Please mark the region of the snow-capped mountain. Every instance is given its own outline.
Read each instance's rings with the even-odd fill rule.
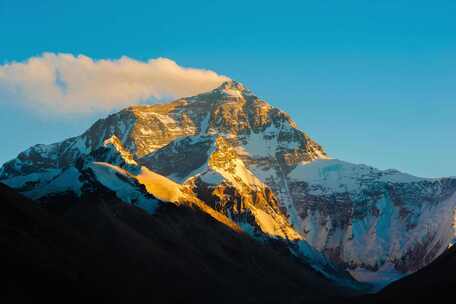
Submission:
[[[37,145],[19,154],[17,158],[5,164],[0,171],[0,180],[35,200],[57,193],[70,192],[80,196],[87,187],[87,175],[113,191],[123,200],[153,212],[154,200],[193,205],[235,229],[240,229],[257,238],[271,237],[288,241],[297,253],[310,257],[320,265],[333,264],[312,248],[320,250],[334,262],[346,268],[361,281],[386,282],[428,264],[447,248],[454,238],[454,213],[456,202],[456,179],[428,179],[418,178],[392,170],[382,171],[363,165],[351,164],[329,158],[321,146],[298,128],[289,115],[263,101],[239,83],[230,81],[209,92],[163,104],[133,106],[98,121],[83,134],[52,145]]]
[[[80,154],[72,163],[60,168],[42,167],[32,174],[18,175],[2,180],[5,184],[20,190],[25,195],[45,205],[57,201],[84,201],[87,196],[103,199],[102,194],[98,198],[97,193],[112,193],[124,203],[138,207],[153,215],[160,206],[166,203],[189,206],[202,212],[235,231],[242,231],[267,243],[273,238],[289,246],[290,253],[299,257],[332,280],[344,285],[356,287],[357,283],[343,269],[338,267],[304,241],[288,222],[286,216],[280,212],[276,201],[271,199],[273,194],[267,187],[253,176],[243,165],[242,161],[234,159],[230,162],[215,158],[224,158],[227,153],[234,153],[223,146],[223,138],[219,137],[212,145],[214,149],[209,172],[201,180],[211,179],[208,187],[213,185],[210,174],[218,174],[220,182],[225,179],[226,184],[218,185],[218,190],[228,192],[220,197],[226,200],[229,192],[236,193],[243,200],[224,208],[217,207],[217,195],[212,199],[195,190],[192,182],[178,183],[144,166],[142,161],[136,161],[133,156],[123,145],[115,134],[103,141],[102,146],[87,154]],[[228,173],[233,165],[236,172]],[[264,191],[259,193],[253,191]]]
[[[59,175],[61,170],[72,166],[78,159],[103,153],[102,162],[119,164],[125,162],[131,164],[141,163],[160,174],[167,176],[182,184],[191,177],[195,177],[186,183],[195,193],[197,197],[203,198],[206,190],[211,194],[219,192],[218,199],[227,200],[229,191],[238,196],[242,202],[235,203],[231,202],[229,207],[221,208],[216,206],[220,201],[211,201],[212,207],[246,225],[256,227],[261,232],[294,240],[302,239],[291,227],[285,216],[279,209],[278,202],[271,190],[248,169],[245,160],[269,162],[271,166],[277,163],[293,163],[301,160],[308,161],[325,155],[321,148],[306,135],[295,128],[295,124],[288,115],[262,101],[237,82],[228,82],[211,92],[165,104],[131,107],[109,117],[98,121],[87,131],[80,136],[51,145],[37,145],[22,153],[14,160],[4,165],[0,174],[5,183],[27,193],[32,192],[37,188],[40,193],[46,183],[53,180]],[[191,147],[200,146],[210,142],[203,153],[167,153],[172,160],[160,160],[156,166],[150,162],[170,146],[180,145]],[[115,147],[119,153],[112,155],[105,151],[107,143]],[[167,173],[164,166],[177,166],[176,170],[169,169]],[[265,155],[273,154],[273,161],[265,159]],[[238,154],[237,149],[242,149],[243,161]],[[187,139],[201,144],[188,144]],[[189,161],[189,157],[200,159]],[[257,154],[264,149],[269,150]],[[201,172],[206,168],[209,172]],[[179,163],[179,158],[185,158]]]

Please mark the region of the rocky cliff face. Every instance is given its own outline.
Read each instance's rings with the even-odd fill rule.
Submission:
[[[374,281],[388,281],[426,265],[442,252],[454,238],[454,211],[456,203],[456,179],[422,179],[392,170],[382,171],[363,165],[356,165],[330,159],[319,145],[297,127],[289,115],[269,105],[239,83],[230,81],[209,92],[163,104],[130,107],[97,122],[82,135],[55,144],[34,146],[3,166],[0,172],[0,180],[33,198],[64,190],[79,193],[77,163],[83,160],[100,178],[108,171],[116,176],[127,176],[144,185],[150,180],[148,192],[164,196],[168,189],[153,189],[152,184],[172,185],[189,200],[256,237],[266,236],[296,242],[306,241],[354,274],[359,280]],[[108,163],[114,167],[92,163]]]
[[[456,201],[456,179],[447,178],[439,179],[427,179],[414,177],[394,170],[381,171],[364,165],[355,165],[337,160],[319,160],[307,165],[298,165],[287,177],[291,196],[298,215],[298,221],[295,227],[305,239],[318,249],[324,252],[335,261],[345,265],[360,280],[374,280],[385,283],[406,273],[416,271],[429,263],[446,250],[455,237],[454,216]]]
[[[298,233],[292,228],[286,216],[279,208],[279,202],[276,196],[269,187],[257,178],[246,166],[237,154],[233,146],[223,136],[200,135],[183,138],[175,141],[147,157],[140,160],[142,164],[189,187],[196,197],[208,203],[211,207],[236,221],[245,229],[253,233],[258,229],[260,233],[265,233],[271,236],[294,240],[302,239]]]

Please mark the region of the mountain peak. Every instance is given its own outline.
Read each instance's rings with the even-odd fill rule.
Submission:
[[[111,159],[116,159],[116,161],[111,160],[111,162],[116,164],[120,163],[124,163],[128,165],[137,165],[137,164],[130,152],[124,147],[121,141],[116,135],[112,135],[112,136],[105,140],[103,144],[104,147],[109,149],[109,148],[113,149],[111,154]]]
[[[248,89],[241,83],[234,80],[224,81],[218,88],[214,89],[214,92],[218,92],[233,97],[243,97],[243,95],[253,95],[251,91]]]
[[[233,89],[241,91],[241,92],[245,90],[245,88],[243,84],[237,81],[233,80],[229,80],[224,82],[216,89],[222,89],[220,90],[227,89]]]

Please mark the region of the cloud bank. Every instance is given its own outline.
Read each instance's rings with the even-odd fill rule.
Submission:
[[[44,53],[43,55],[31,58],[24,62],[12,62],[0,66],[0,102],[6,102],[21,105],[35,111],[57,114],[62,113],[68,113],[87,114],[95,112],[103,112],[150,100],[168,98],[174,98],[193,95],[213,89],[229,78],[208,70],[182,67],[171,60],[166,58],[151,59],[145,62],[125,57],[115,60],[95,60],[83,55],[76,56],[69,54]]]

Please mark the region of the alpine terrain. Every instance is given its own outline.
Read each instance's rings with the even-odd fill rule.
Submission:
[[[259,245],[278,250],[289,259],[297,259],[320,275],[322,281],[345,294],[366,290],[366,283],[379,287],[428,265],[451,246],[456,236],[456,178],[429,179],[416,177],[394,170],[383,171],[364,165],[353,164],[331,158],[318,143],[300,130],[288,114],[272,106],[238,82],[228,81],[212,91],[162,104],[132,106],[96,122],[82,135],[49,145],[36,145],[23,152],[0,168],[0,181],[52,213],[62,215],[83,226],[84,221],[94,221],[90,213],[78,211],[82,205],[92,201],[116,201],[115,207],[108,207],[110,216],[121,218],[126,206],[142,211],[146,217],[158,218],[171,208],[190,208],[236,235],[254,238]]]

